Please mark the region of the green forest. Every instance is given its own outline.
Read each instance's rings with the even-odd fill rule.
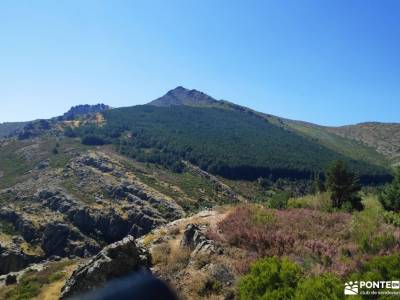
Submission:
[[[352,171],[358,174],[362,183],[377,183],[390,180],[391,176],[385,168],[348,158],[309,139],[289,130],[275,125],[249,111],[244,112],[214,108],[188,107],[188,106],[159,107],[145,105],[111,110],[103,112],[106,122],[103,126],[87,125],[74,129],[67,129],[66,136],[79,136],[84,144],[93,145],[114,144],[120,152],[139,160],[154,163],[161,164],[179,172],[182,168],[181,160],[186,160],[212,173],[231,179],[239,179],[252,180],[262,177],[298,179],[310,178],[317,172],[323,172],[332,161],[339,160],[345,161]]]

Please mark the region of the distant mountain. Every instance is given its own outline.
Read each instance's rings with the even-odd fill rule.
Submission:
[[[84,105],[78,105],[71,108],[70,110],[63,114],[62,119],[67,120],[72,120],[79,116],[95,113],[102,112],[102,111],[110,109],[111,107],[107,105],[100,103],[101,104],[91,105],[86,104]]]
[[[181,105],[192,106],[209,106],[218,105],[218,101],[204,93],[196,90],[189,90],[181,86],[169,91],[163,96],[149,103],[149,105],[160,106],[177,106]]]

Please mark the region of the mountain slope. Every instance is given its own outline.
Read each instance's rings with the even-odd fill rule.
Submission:
[[[396,165],[400,164],[400,123],[384,123],[370,122],[368,123],[364,123],[353,125],[338,127],[328,127],[326,130],[342,137],[359,141],[373,148],[378,152],[387,157],[391,160],[391,163]]]
[[[16,132],[24,127],[27,123],[28,122],[7,122],[5,123],[0,123],[0,138],[3,138],[8,136]]]
[[[184,105],[188,106],[205,107],[213,107],[242,112],[252,114],[264,119],[277,126],[301,135],[306,138],[310,139],[312,143],[317,143],[331,150],[354,160],[360,160],[370,164],[378,165],[387,168],[391,163],[391,157],[387,155],[385,151],[377,151],[376,147],[350,135],[341,135],[337,132],[340,128],[322,126],[306,122],[292,120],[279,117],[270,114],[262,113],[240,105],[224,100],[217,100],[202,93],[196,90],[189,90],[182,87],[178,87],[170,91],[165,95],[149,103],[149,105],[164,106]],[[396,144],[396,140],[391,141],[389,137],[387,148],[392,144]],[[376,138],[379,144],[379,135],[376,135]],[[172,96],[175,101],[170,101]]]
[[[252,180],[263,177],[302,179],[310,179],[314,172],[321,172],[334,160],[340,159],[346,161],[353,170],[360,173],[364,182],[388,180],[388,172],[383,168],[358,160],[354,160],[285,128],[277,126],[253,113],[212,107],[203,107],[181,106],[175,105],[164,107],[145,105],[110,110],[102,112],[106,123],[102,127],[90,126],[82,126],[76,130],[77,134],[82,137],[83,141],[93,141],[97,143],[113,143],[118,145],[121,152],[139,160],[162,164],[174,167],[182,160],[187,160],[207,171],[231,179],[243,179]]]

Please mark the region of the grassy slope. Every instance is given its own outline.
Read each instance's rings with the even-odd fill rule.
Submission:
[[[320,143],[330,149],[349,157],[362,160],[374,164],[380,165],[385,167],[389,167],[389,161],[382,154],[378,153],[375,149],[355,140],[339,136],[328,131],[325,127],[309,123],[297,121],[291,121],[285,120],[284,123],[288,126],[296,130]]]
[[[86,148],[76,140],[70,139],[56,139],[53,137],[44,137],[39,140],[29,140],[23,141],[13,140],[9,140],[0,144],[0,175],[0,188],[3,188],[11,186],[16,183],[23,180],[30,170],[34,168],[40,162],[48,159],[50,167],[56,168],[59,167],[63,167],[72,154],[71,149],[77,150]],[[56,155],[51,152],[57,144],[58,142],[58,154]]]

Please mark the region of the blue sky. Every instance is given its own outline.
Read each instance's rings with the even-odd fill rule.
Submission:
[[[2,0],[0,6],[0,122],[46,118],[61,114],[72,105],[103,102],[115,107],[143,104],[158,97],[178,85],[203,91],[218,99],[225,99],[271,114],[328,125],[338,125],[368,121],[400,122],[400,2],[396,0],[361,0],[309,1],[305,0],[281,1],[164,0],[156,1],[24,1]]]

